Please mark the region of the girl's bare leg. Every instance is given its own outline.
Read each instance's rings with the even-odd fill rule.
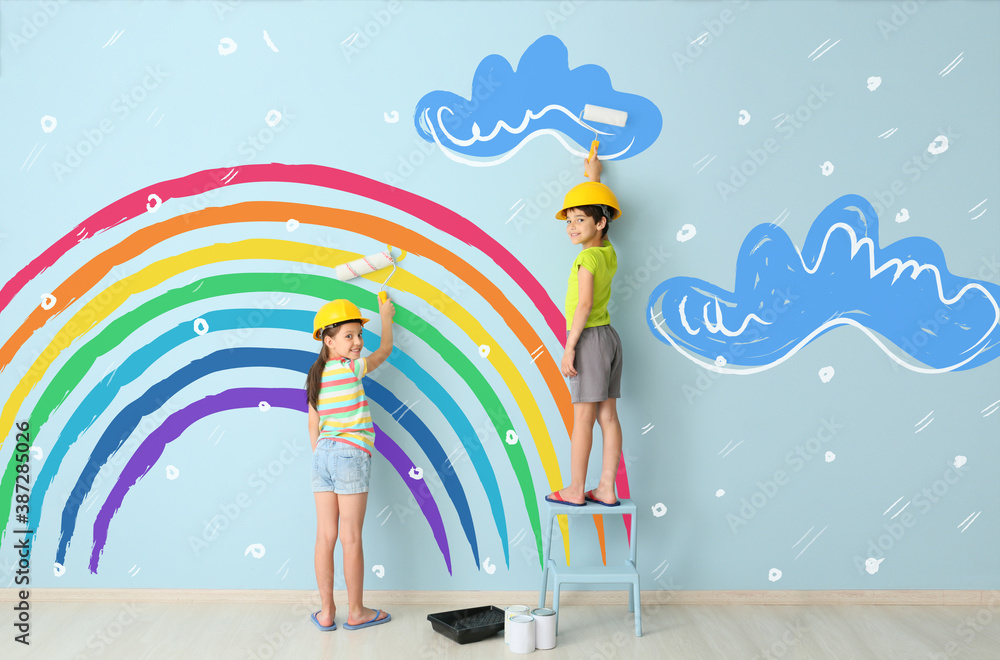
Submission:
[[[314,559],[317,583],[321,600],[321,611],[316,615],[320,625],[327,626],[333,625],[336,609],[333,597],[334,565],[333,553],[338,534],[339,505],[338,496],[332,492],[314,492],[317,515],[317,534]]]
[[[366,622],[375,617],[375,611],[363,605],[363,588],[365,573],[364,559],[362,543],[362,530],[367,502],[368,492],[349,495],[339,495],[340,503],[340,539],[344,557],[344,572],[348,595],[348,624],[355,625]],[[378,618],[385,618],[386,613],[382,612]]]

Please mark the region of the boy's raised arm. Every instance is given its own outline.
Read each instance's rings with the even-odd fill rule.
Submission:
[[[585,173],[590,181],[599,183],[601,179],[601,175],[603,166],[596,153],[592,159],[588,159],[585,163]]]

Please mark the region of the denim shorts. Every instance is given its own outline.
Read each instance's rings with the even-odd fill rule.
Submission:
[[[312,487],[314,492],[333,492],[337,494],[356,494],[369,492],[371,457],[367,452],[345,443],[326,439],[319,439],[312,460]]]

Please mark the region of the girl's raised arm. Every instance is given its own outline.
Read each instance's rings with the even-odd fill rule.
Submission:
[[[392,320],[395,313],[395,309],[393,303],[387,299],[385,303],[380,303],[379,311],[382,324],[381,342],[379,348],[368,356],[367,361],[367,372],[371,372],[383,363],[389,356],[393,347],[393,341]]]

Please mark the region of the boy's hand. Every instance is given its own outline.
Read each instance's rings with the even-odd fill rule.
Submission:
[[[574,367],[575,357],[575,349],[565,349],[561,364],[561,372],[564,376],[568,377],[577,375],[577,371]]]
[[[385,303],[380,302],[379,311],[380,317],[383,323],[391,323],[395,313],[395,309],[391,300],[387,299]]]
[[[594,157],[586,160],[585,171],[586,176],[593,182],[600,182],[600,177],[603,167],[596,153],[595,153]]]

